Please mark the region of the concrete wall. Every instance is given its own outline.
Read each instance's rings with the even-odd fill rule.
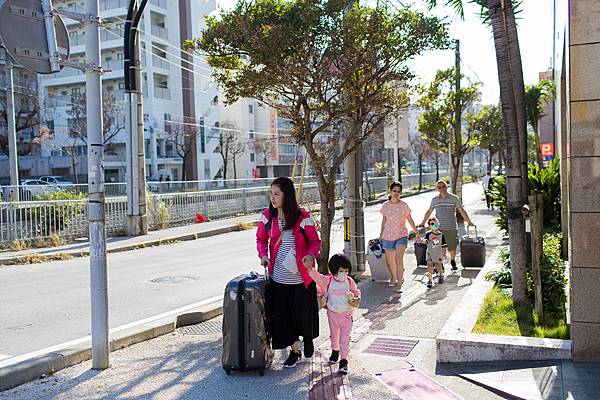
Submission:
[[[600,361],[600,312],[598,306],[600,302],[600,291],[597,286],[600,282],[600,248],[592,233],[600,230],[600,147],[600,31],[598,23],[600,19],[600,11],[597,0],[571,0],[568,7],[567,52],[565,59],[563,75],[566,81],[566,93],[560,94],[567,107],[563,109],[567,116],[566,129],[568,136],[566,142],[568,185],[571,275],[571,329],[573,360],[578,361]]]

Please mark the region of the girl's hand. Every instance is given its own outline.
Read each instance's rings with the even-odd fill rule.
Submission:
[[[354,301],[355,300],[354,295],[352,292],[347,292],[347,299],[350,304],[352,304]]]
[[[307,269],[312,269],[314,262],[314,256],[313,256],[309,254],[303,257],[302,262],[303,266]]]

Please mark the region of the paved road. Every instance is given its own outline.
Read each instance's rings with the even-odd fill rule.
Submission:
[[[139,320],[209,298],[221,295],[225,283],[235,275],[258,268],[254,242],[254,230],[249,230],[181,243],[109,255],[109,312],[111,328]],[[34,265],[0,268],[0,360],[86,336],[89,332],[89,260],[85,258]],[[365,209],[366,238],[376,237],[379,232],[380,222],[379,205]],[[464,202],[467,208],[481,208],[482,193],[479,184],[465,185]],[[416,220],[420,220],[433,194],[426,193],[406,199],[412,209]],[[340,220],[338,217],[332,237],[332,250],[340,252],[343,248]],[[491,216],[475,214],[474,219],[490,224]],[[185,282],[174,283],[167,280],[173,277],[181,277]],[[154,279],[168,278],[165,283],[153,283]],[[407,274],[412,273],[412,268],[407,268]]]

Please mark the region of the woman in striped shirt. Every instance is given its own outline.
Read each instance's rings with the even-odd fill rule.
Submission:
[[[268,267],[271,280],[269,306],[270,304],[272,345],[275,350],[291,347],[289,357],[284,363],[284,367],[294,367],[301,357],[299,337],[303,336],[305,357],[310,358],[314,352],[313,339],[319,336],[319,325],[316,286],[305,268],[311,268],[318,255],[321,243],[313,220],[309,213],[298,206],[293,182],[289,178],[279,177],[272,182],[269,208],[263,211],[257,230],[257,250],[262,263]]]

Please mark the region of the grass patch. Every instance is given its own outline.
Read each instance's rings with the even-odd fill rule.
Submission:
[[[570,339],[569,326],[562,322],[558,322],[548,326],[540,324],[532,304],[528,303],[513,303],[512,298],[495,286],[486,297],[473,332],[479,333],[514,336],[522,336],[544,338]]]

